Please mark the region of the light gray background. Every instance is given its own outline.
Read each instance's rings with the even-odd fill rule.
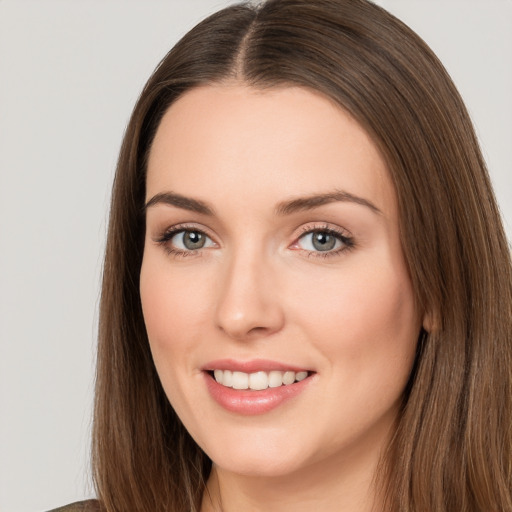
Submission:
[[[110,186],[120,141],[132,107],[148,75],[178,37],[206,15],[231,2],[219,0],[158,1],[96,0],[0,0],[0,510],[7,512],[37,512],[93,495],[88,466],[93,377],[93,364],[102,253],[104,244]],[[378,1],[416,30],[441,57],[467,102],[479,134],[511,238],[512,227],[512,0],[382,0]]]

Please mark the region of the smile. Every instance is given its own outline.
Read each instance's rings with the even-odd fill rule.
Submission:
[[[302,371],[296,372],[291,370],[285,371],[259,371],[252,373],[247,373],[240,371],[233,371],[229,370],[215,369],[213,373],[214,378],[217,383],[228,388],[232,388],[236,390],[250,390],[259,391],[271,388],[277,388],[283,386],[287,386],[303,380],[308,377],[308,371]]]
[[[243,415],[254,415],[263,414],[275,409],[302,394],[317,378],[317,371],[309,371],[303,368],[277,362],[259,359],[243,362],[230,359],[224,359],[210,362],[202,368],[207,390],[214,401],[227,411]]]

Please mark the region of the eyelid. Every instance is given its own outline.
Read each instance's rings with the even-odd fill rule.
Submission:
[[[293,250],[302,251],[308,254],[308,256],[325,258],[331,256],[336,256],[343,252],[353,249],[355,246],[355,242],[352,234],[346,229],[337,225],[324,222],[320,223],[313,222],[304,225],[300,227],[300,232],[294,236],[294,240],[289,247]],[[325,232],[334,236],[342,242],[342,247],[327,251],[316,251],[305,249],[299,246],[299,241],[307,235],[316,232]]]
[[[333,232],[340,235],[348,238],[353,235],[345,228],[341,226],[323,221],[325,222],[311,222],[301,225],[299,229],[299,233],[295,236],[298,238],[303,235],[311,232],[318,231],[326,231]]]
[[[215,240],[215,236],[211,233],[209,229],[202,225],[195,223],[179,223],[167,227],[159,231],[157,235],[152,238],[154,242],[159,243],[169,240],[173,236],[180,232],[185,231],[199,232],[205,235],[212,240],[217,244]]]
[[[214,248],[219,245],[214,236],[211,235],[209,229],[201,225],[194,223],[180,223],[168,227],[164,230],[160,231],[158,235],[152,238],[155,243],[163,248],[169,256],[177,258],[182,258],[202,255],[204,250],[208,250]],[[195,249],[183,249],[172,245],[170,242],[176,235],[187,231],[190,232],[197,232],[202,234],[212,242],[214,246],[202,247]]]

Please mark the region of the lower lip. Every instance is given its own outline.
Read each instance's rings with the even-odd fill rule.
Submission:
[[[216,382],[214,378],[208,373],[204,372],[207,387],[210,394],[215,401],[225,409],[232,412],[244,415],[254,415],[266,413],[278,407],[287,401],[297,396],[307,387],[311,380],[311,375],[299,382],[289,385],[284,385],[274,388],[269,388],[260,391],[248,390],[237,390],[226,387]]]

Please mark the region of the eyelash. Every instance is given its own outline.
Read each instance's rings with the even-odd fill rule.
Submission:
[[[307,252],[309,257],[321,258],[325,259],[326,258],[338,256],[343,252],[347,252],[355,248],[355,242],[352,236],[351,236],[344,230],[327,225],[320,226],[316,225],[315,226],[307,225],[302,228],[302,233],[299,235],[293,245],[297,245],[299,240],[309,234],[316,233],[324,233],[332,236],[339,240],[342,244],[340,248],[330,251],[308,251],[304,249],[299,249]]]
[[[189,250],[184,250],[178,249],[169,245],[170,240],[176,235],[183,232],[192,232],[199,233],[211,239],[211,237],[202,229],[200,229],[195,226],[181,224],[172,227],[168,229],[161,235],[154,240],[158,244],[162,246],[168,255],[178,258],[183,257],[195,256],[201,253],[201,249]]]
[[[328,225],[317,226],[307,225],[302,228],[302,232],[295,240],[291,246],[297,245],[299,241],[308,234],[317,233],[324,233],[333,236],[342,243],[342,246],[336,250],[330,251],[310,251],[300,248],[296,250],[307,252],[308,257],[321,258],[325,259],[331,257],[338,256],[342,253],[354,249],[355,245],[354,239],[343,230],[334,228]],[[162,246],[169,255],[177,258],[184,257],[196,256],[201,254],[201,249],[181,250],[169,245],[170,240],[176,235],[183,232],[192,232],[199,233],[211,239],[207,232],[194,226],[188,225],[177,225],[168,229],[153,241]]]

